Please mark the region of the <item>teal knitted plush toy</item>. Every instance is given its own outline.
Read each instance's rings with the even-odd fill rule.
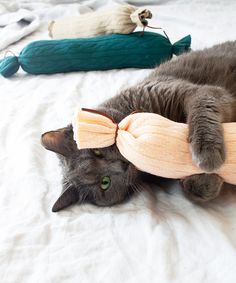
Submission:
[[[60,40],[46,40],[36,41],[29,44],[21,51],[18,57],[14,56],[9,56],[0,61],[0,72],[2,76],[9,77],[16,73],[21,65],[24,71],[33,74],[48,74],[69,72],[76,71],[82,71],[103,70],[127,68],[152,68],[161,63],[172,58],[173,54],[178,55],[189,50],[191,42],[190,34],[172,45],[168,38],[157,33],[149,32],[135,32],[127,35],[119,34],[107,35],[91,38],[68,39]]]

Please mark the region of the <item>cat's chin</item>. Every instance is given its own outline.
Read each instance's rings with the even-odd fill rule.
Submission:
[[[118,201],[117,200],[108,202],[101,200],[93,200],[86,202],[99,207],[111,207],[127,203],[131,198],[136,191],[134,190],[132,186],[129,186],[127,190],[128,191],[124,198]]]

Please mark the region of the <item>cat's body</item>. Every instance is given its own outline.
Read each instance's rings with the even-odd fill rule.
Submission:
[[[194,161],[202,168],[209,172],[221,166],[225,159],[225,152],[221,122],[236,121],[236,41],[234,42],[227,42],[202,51],[188,53],[161,65],[156,69],[142,82],[137,85],[123,91],[118,95],[108,100],[96,108],[110,115],[117,122],[136,110],[160,114],[172,120],[189,124],[189,141]],[[73,132],[71,126],[60,131],[49,133],[51,139],[47,139],[47,133],[43,139],[43,144],[49,149],[61,154],[61,159],[64,170],[64,192],[55,205],[54,210],[56,211],[72,203],[82,199],[81,195],[89,201],[99,205],[110,205],[120,202],[140,184],[142,178],[140,173],[120,155],[115,146],[110,147],[99,151],[87,150],[78,151],[73,140]],[[216,197],[219,193],[223,182],[221,178],[214,174],[201,174],[188,177],[182,181],[184,190],[193,200],[205,201]],[[103,176],[108,176],[112,184],[108,190],[99,190],[99,180],[102,180]]]
[[[150,75],[137,85],[123,91],[113,98],[103,103],[98,109],[103,110],[110,113],[114,119],[120,119],[129,114],[137,109],[144,111],[156,113],[160,114],[168,118],[178,122],[186,122],[186,113],[183,113],[183,97],[188,96],[195,95],[195,90],[205,86],[219,87],[222,88],[236,98],[236,41],[217,45],[211,48],[193,52],[183,55],[165,63],[156,68]],[[122,115],[114,114],[118,110]]]

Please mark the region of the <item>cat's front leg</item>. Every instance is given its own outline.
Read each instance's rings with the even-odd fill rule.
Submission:
[[[219,176],[216,174],[208,174],[202,173],[204,174],[198,174],[187,177],[185,179],[181,180],[181,186],[182,184],[184,194],[190,199],[196,202],[200,203],[209,201],[215,199],[220,193],[223,183],[223,179]]]
[[[233,100],[230,94],[223,89],[216,87],[209,87],[206,86],[199,88],[198,92],[189,101],[187,117],[187,121],[189,125],[189,140],[193,161],[202,169],[207,172],[211,172],[219,168],[224,162],[226,157],[224,141],[222,122],[230,121],[232,118]]]

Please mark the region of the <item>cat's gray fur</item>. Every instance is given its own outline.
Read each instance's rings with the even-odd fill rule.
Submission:
[[[100,105],[97,109],[110,115],[117,122],[135,110],[157,113],[175,121],[189,123],[189,141],[193,159],[198,166],[210,173],[221,166],[226,156],[221,123],[225,122],[236,121],[236,41],[223,43],[202,51],[191,52],[163,64],[157,68],[142,82],[137,85],[127,89]],[[121,202],[135,190],[140,189],[144,175],[122,157],[115,146],[108,147],[100,150],[100,156],[97,156],[93,150],[77,150],[73,137],[73,127],[69,126],[58,131],[44,134],[42,140],[45,147],[58,153],[62,164],[63,172],[63,193],[53,207],[53,211],[57,211],[73,203],[86,200],[98,205],[112,205]],[[218,196],[223,183],[222,179],[215,174],[201,174],[188,177],[181,181],[185,192],[191,199],[199,201],[208,201]],[[102,176],[111,176],[111,188],[105,192],[100,189],[100,181]],[[146,181],[150,178],[145,175]]]

